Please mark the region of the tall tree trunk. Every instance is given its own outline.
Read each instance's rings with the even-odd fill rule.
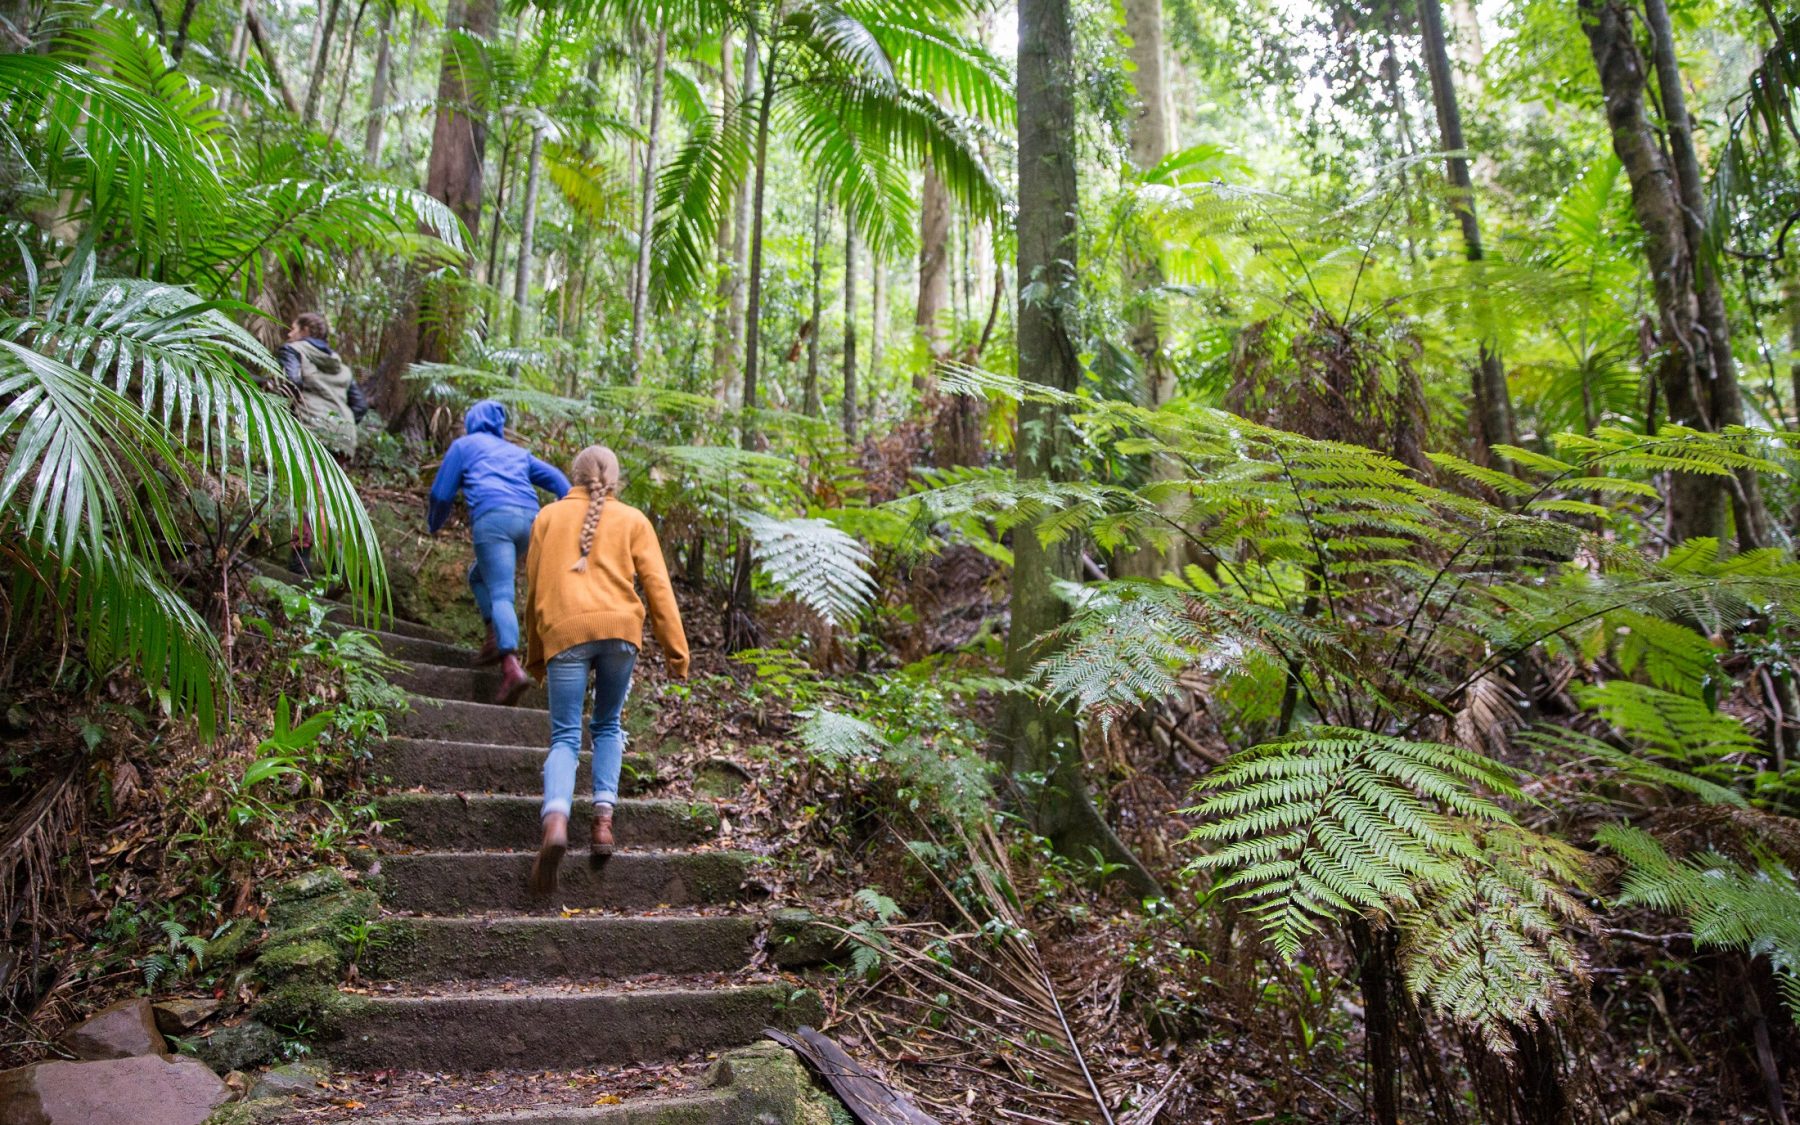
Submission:
[[[739,184],[734,198],[731,289],[728,313],[729,339],[729,362],[719,373],[725,389],[720,398],[730,404],[742,405],[741,390],[743,383],[741,378],[747,325],[749,246],[751,222],[751,191],[749,185]],[[759,66],[759,44],[755,31],[746,32],[740,101],[748,99],[755,88]]]
[[[810,331],[807,342],[807,364],[803,387],[803,412],[809,417],[818,417],[823,413],[819,382],[820,338],[822,334],[822,251],[825,232],[825,204],[823,182],[815,187],[811,255],[811,286]]]
[[[1712,256],[1705,248],[1704,225],[1708,206],[1676,55],[1674,39],[1665,0],[1644,0],[1645,20],[1650,30],[1662,110],[1681,203],[1681,214],[1705,339],[1701,343],[1710,354],[1710,370],[1703,381],[1716,427],[1743,426],[1745,415],[1721,279]],[[1762,547],[1770,541],[1772,529],[1755,470],[1740,470],[1733,496],[1738,541],[1742,548]]]
[[[886,327],[886,265],[872,249],[870,256],[872,313],[867,393],[872,395],[879,384],[879,374]],[[1795,385],[1800,388],[1800,381]]]
[[[1800,428],[1800,263],[1790,262],[1784,264],[1784,275],[1782,285],[1782,297],[1787,318],[1789,352],[1789,366],[1792,396],[1789,406],[1789,417],[1794,428]]]
[[[933,367],[948,354],[950,338],[949,326],[945,321],[950,295],[949,251],[950,201],[948,190],[928,162],[925,170],[920,217],[921,225],[918,277],[918,290],[914,324],[927,349],[930,363]],[[923,371],[915,374],[914,387],[922,390],[935,379],[931,373]]]
[[[1017,369],[1020,379],[1068,392],[1075,390],[1081,372],[1070,327],[1081,293],[1077,275],[1075,81],[1070,0],[1019,0],[1017,66],[1019,316],[1017,330]],[[1077,725],[1069,710],[1032,693],[1014,693],[1005,706],[1002,724],[1009,777],[1020,790],[1035,827],[1065,854],[1084,854],[1093,846],[1138,889],[1148,892],[1156,883],[1104,823],[1087,792]],[[1006,674],[1023,681],[1037,658],[1045,654],[1044,638],[1063,623],[1068,612],[1055,586],[1078,577],[1081,546],[1076,535],[1046,546],[1029,525],[1014,529],[1010,625],[1006,649]],[[1024,479],[1066,479],[1073,471],[1069,434],[1062,406],[1029,400],[1019,404],[1015,443],[1018,475]]]
[[[1398,999],[1402,995],[1397,963],[1396,940],[1392,928],[1378,929],[1359,917],[1348,924],[1352,951],[1358,963],[1358,978],[1364,1006],[1365,1062],[1368,1073],[1369,1120],[1376,1125],[1398,1125],[1400,1060]]]
[[[1699,430],[1713,429],[1704,381],[1712,360],[1703,340],[1689,250],[1675,184],[1645,110],[1645,74],[1643,60],[1633,37],[1631,9],[1621,0],[1578,0],[1582,21],[1598,71],[1613,145],[1631,184],[1633,210],[1645,237],[1645,251],[1658,311],[1661,344],[1657,376],[1670,421]],[[1705,474],[1671,473],[1667,533],[1676,542],[1698,536],[1723,537],[1728,491],[1723,478]]]
[[[511,329],[511,338],[516,347],[522,342],[529,306],[537,216],[544,135],[543,128],[534,128],[528,159],[528,168],[521,224]]]
[[[301,123],[309,125],[315,120],[318,106],[318,101],[323,88],[331,51],[331,46],[337,19],[341,5],[341,0],[328,0],[318,46],[313,62],[305,96]]]
[[[715,382],[715,397],[722,402],[728,401],[735,374],[732,356],[732,301],[739,280],[732,254],[734,240],[735,199],[723,217],[716,236],[715,253],[717,284],[715,298],[712,364]],[[738,90],[732,37],[728,31],[722,34],[720,45],[720,90],[719,113],[721,121],[726,120],[735,108]]]
[[[496,190],[494,194],[493,219],[486,264],[482,279],[497,292],[502,286],[499,272],[500,256],[500,245],[504,229],[505,210],[508,200],[508,176],[513,153],[510,127],[502,143],[497,165]]]
[[[253,4],[246,7],[246,26],[288,113],[298,115],[299,106],[284,78],[267,32]]]
[[[465,227],[471,252],[478,246],[483,194],[483,165],[487,133],[486,113],[472,104],[475,86],[453,46],[458,29],[480,39],[493,35],[497,23],[498,0],[452,0],[445,22],[444,47],[440,67],[436,115],[426,177],[426,192],[444,203]],[[409,364],[419,361],[440,362],[449,358],[450,343],[460,330],[452,309],[431,309],[423,278],[415,270],[408,275],[410,298],[384,336],[383,360],[376,373],[376,404],[394,431],[422,434],[423,422],[416,414],[404,375]]]
[[[856,440],[858,427],[857,408],[857,323],[856,308],[857,238],[853,219],[846,208],[844,308],[843,390],[842,409],[843,428],[846,440],[852,443]]]
[[[1446,169],[1451,188],[1451,197],[1469,262],[1483,262],[1484,252],[1468,162],[1462,154],[1465,144],[1439,0],[1419,0],[1418,9],[1423,49],[1433,95],[1442,146],[1450,155],[1446,159]],[[1478,293],[1478,326],[1482,334],[1472,391],[1481,428],[1480,442],[1484,451],[1496,444],[1515,444],[1516,438],[1504,363],[1489,335],[1491,319],[1485,308],[1485,302]],[[1485,284],[1477,274],[1477,286]]]
[[[184,0],[171,50],[171,55],[175,63],[180,64],[187,46],[191,22],[198,5],[198,0]]]
[[[250,11],[250,0],[244,0],[239,6],[238,16],[226,54],[227,63],[233,72],[242,72],[247,58],[249,43],[248,18]],[[233,98],[233,86],[221,82],[214,104],[220,115],[228,114]]]
[[[654,180],[663,105],[666,66],[667,30],[665,22],[657,29],[650,114],[648,123],[642,180],[638,254],[633,276],[633,292],[629,380],[633,386],[640,382],[642,356],[647,325],[652,226],[654,218]]]
[[[366,11],[368,0],[360,0],[347,36],[342,69],[343,77],[334,106],[328,136],[335,141],[340,126],[343,110],[349,90],[353,84],[352,74],[359,37],[360,23]]]
[[[384,0],[378,32],[378,48],[370,96],[370,108],[365,130],[365,165],[374,166],[379,160],[391,79],[391,36],[394,5]]]

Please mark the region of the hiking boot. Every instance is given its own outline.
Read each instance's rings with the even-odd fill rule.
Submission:
[[[513,706],[530,684],[530,678],[524,670],[516,654],[506,652],[501,659],[501,682],[494,698],[494,703],[503,706]]]
[[[556,889],[558,868],[567,850],[568,844],[568,815],[560,813],[552,813],[542,817],[543,834],[539,852],[530,872],[529,891],[535,895],[548,895]]]
[[[502,655],[498,647],[496,629],[490,622],[487,627],[486,638],[475,658],[474,665],[481,668],[498,662]]]
[[[594,856],[601,857],[609,856],[615,851],[615,838],[613,828],[613,809],[609,806],[603,807],[597,806],[594,815],[590,830],[591,851]]]

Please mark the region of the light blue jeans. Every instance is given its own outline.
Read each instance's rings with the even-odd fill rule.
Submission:
[[[483,513],[472,525],[472,538],[476,559],[469,571],[467,579],[483,622],[493,627],[499,652],[519,652],[519,620],[514,603],[517,573],[523,564],[528,550],[531,530],[537,511],[518,508],[503,508]]]
[[[544,797],[541,816],[571,811],[582,732],[582,722],[591,677],[593,701],[591,720],[593,800],[597,804],[616,804],[625,738],[620,719],[630,689],[638,647],[623,640],[598,640],[575,645],[547,661],[546,680],[552,740],[544,765]]]

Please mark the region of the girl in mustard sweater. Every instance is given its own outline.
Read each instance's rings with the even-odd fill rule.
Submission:
[[[531,889],[540,895],[554,890],[558,865],[566,851],[584,707],[592,683],[592,768],[594,812],[590,839],[594,855],[609,855],[614,847],[613,818],[625,739],[620,722],[643,632],[645,608],[633,585],[639,582],[648,600],[654,633],[673,676],[686,679],[690,655],[657,536],[645,514],[613,497],[619,482],[619,461],[610,449],[595,445],[580,451],[572,466],[570,490],[565,498],[542,509],[533,523],[528,554],[526,620],[528,671],[547,685],[552,739],[545,763],[541,848],[531,875]]]

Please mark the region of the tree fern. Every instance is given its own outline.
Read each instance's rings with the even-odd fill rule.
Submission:
[[[791,596],[829,622],[844,626],[867,609],[878,588],[866,569],[873,563],[860,544],[827,520],[805,518],[781,520],[755,513],[745,513],[740,519],[754,541],[754,554],[760,570],[777,589]]]

